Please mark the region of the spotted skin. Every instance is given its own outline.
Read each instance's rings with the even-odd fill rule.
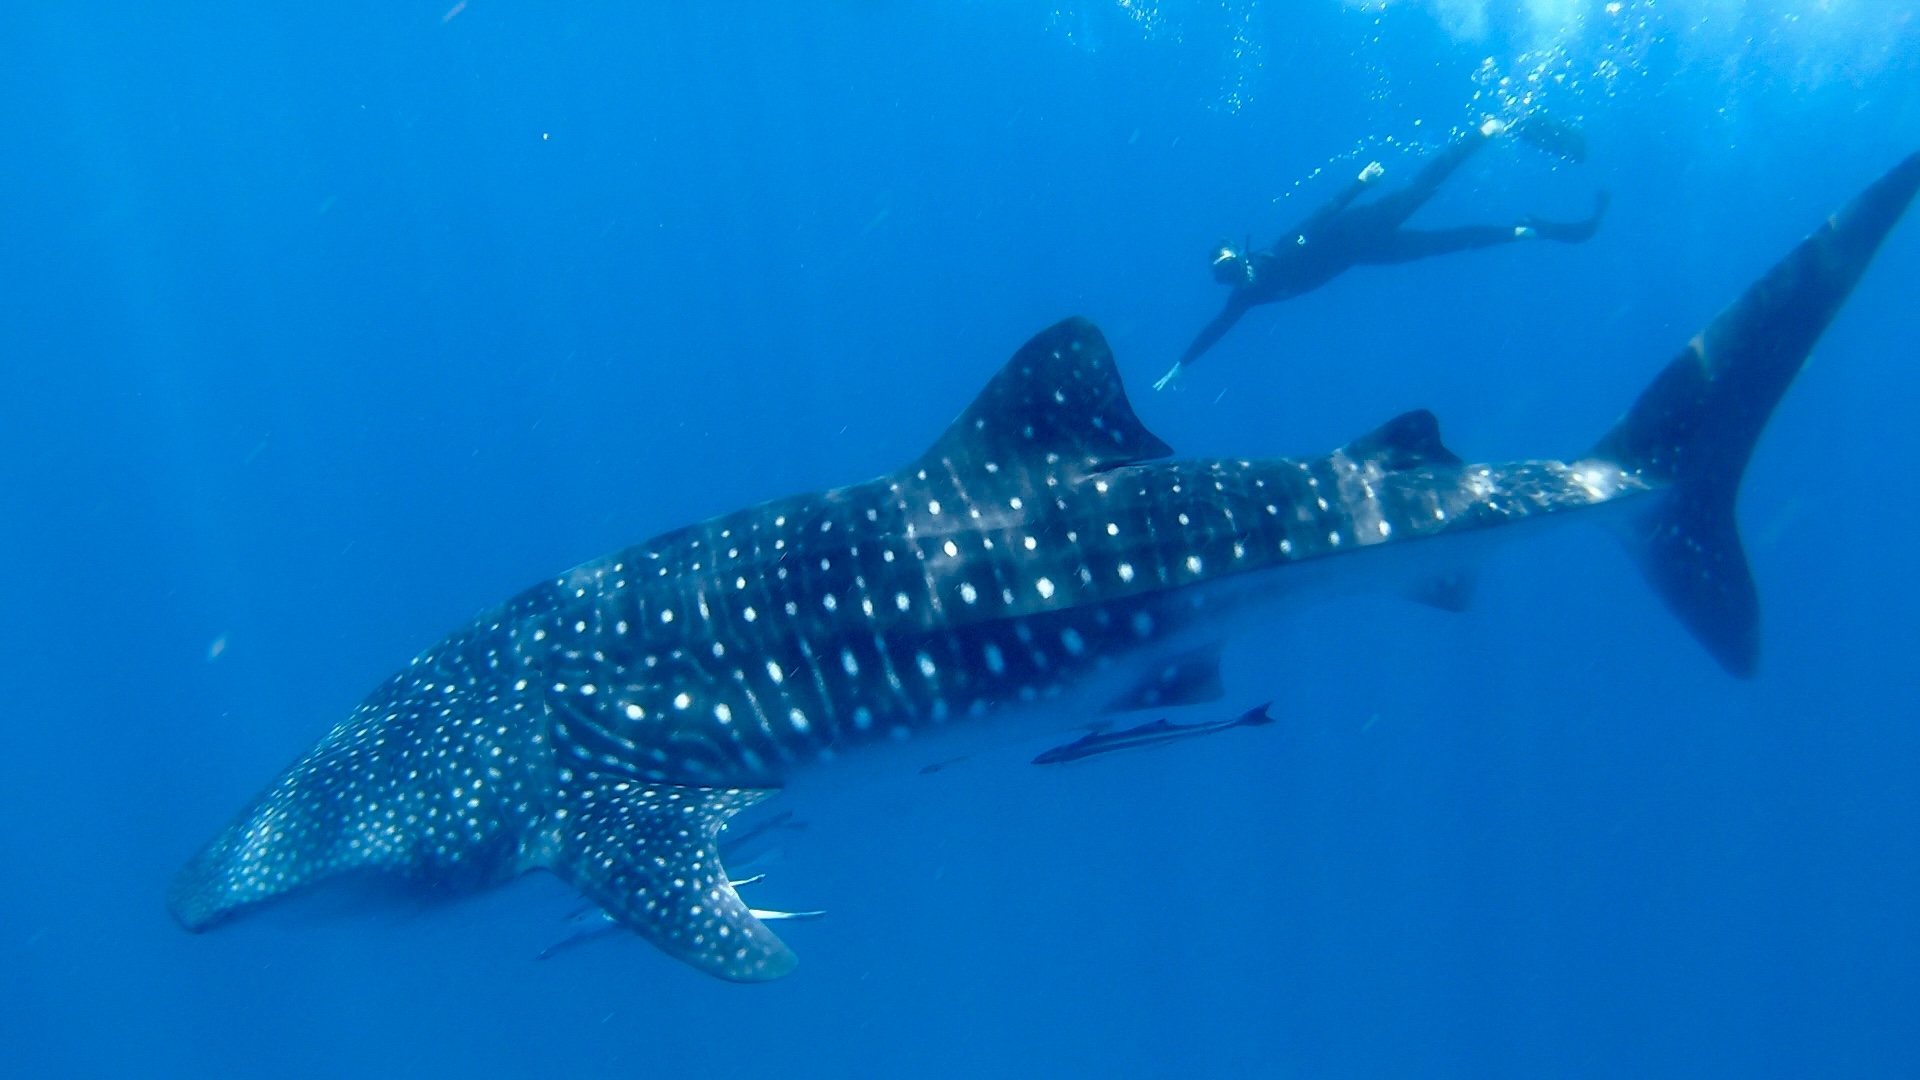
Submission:
[[[645,935],[667,953],[714,974],[739,981],[762,981],[786,974],[798,963],[794,953],[751,913],[728,880],[717,849],[718,832],[729,817],[773,792],[687,787],[639,782],[602,774],[589,774],[570,785],[552,819],[553,869],[574,882],[620,924],[645,927]]]
[[[712,836],[729,815],[835,755],[1064,696],[1089,675],[1202,630],[1226,602],[1213,586],[1293,563],[1590,504],[1631,489],[1631,480],[1605,464],[1462,468],[1451,455],[1394,462],[1407,440],[1312,460],[1151,462],[1170,450],[1142,427],[1125,400],[1105,342],[1091,323],[1070,319],[1032,340],[924,458],[898,473],[852,486],[773,502],[667,534],[535,586],[451,636],[386,683],[183,871],[172,894],[173,913],[189,928],[209,927],[239,909],[348,870],[380,871],[439,887],[485,887],[535,868],[553,869],[666,951],[729,979],[773,978],[791,966],[792,955],[753,917],[725,881]],[[1430,436],[1431,416],[1398,421]]]
[[[518,629],[522,657],[540,670],[562,759],[669,783],[769,787],[785,785],[792,770],[830,754],[1064,692],[1093,669],[1185,634],[1210,617],[1208,586],[1291,563],[1593,504],[1632,489],[1631,479],[1604,463],[1461,467],[1454,458],[1399,471],[1343,451],[1313,461],[1212,461],[1151,464],[1130,460],[1141,450],[1165,452],[1124,406],[1105,346],[1092,326],[1075,320],[1040,336],[1007,370],[1043,401],[1063,396],[1059,386],[1099,386],[1109,406],[1072,437],[1058,424],[1036,430],[1031,453],[1014,440],[967,441],[973,411],[928,456],[896,475],[727,515],[585,565],[552,585],[553,610]],[[1029,410],[994,401],[998,415],[1026,416]]]
[[[1085,320],[1068,319],[1030,340],[924,457],[891,476],[774,502],[669,533],[537,585],[459,630],[392,677],[187,864],[173,885],[169,907],[184,927],[203,930],[246,908],[345,872],[377,872],[444,889],[482,888],[536,868],[553,871],[664,951],[721,978],[764,981],[792,969],[794,956],[740,901],[714,845],[726,818],[813,770],[884,744],[1019,715],[1068,728],[1082,689],[1144,702],[1163,671],[1216,641],[1237,608],[1282,598],[1337,569],[1378,576],[1377,552],[1446,550],[1445,541],[1615,503],[1641,508],[1623,532],[1657,590],[1730,672],[1749,671],[1758,618],[1731,514],[1740,474],[1769,412],[1920,183],[1920,154],[1896,168],[1780,263],[1667,368],[1590,458],[1468,466],[1443,446],[1430,413],[1408,413],[1330,455],[1309,459],[1180,461],[1134,417],[1101,334]]]
[[[482,887],[512,876],[539,837],[524,826],[551,812],[552,758],[542,696],[513,689],[510,658],[495,622],[459,631],[390,679],[261,796],[249,810],[194,858],[176,879],[169,901],[174,915],[190,929],[213,924],[234,910],[345,871],[376,870],[433,886]]]

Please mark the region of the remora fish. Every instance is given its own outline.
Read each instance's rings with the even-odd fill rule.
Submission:
[[[1260,726],[1275,722],[1268,712],[1270,701],[1231,719],[1187,724],[1174,724],[1164,718],[1115,732],[1101,731],[1090,732],[1075,741],[1044,751],[1031,761],[1037,765],[1060,764],[1102,754],[1164,744],[1214,733],[1241,726]]]
[[[1732,513],[1740,477],[1767,418],[1920,183],[1920,154],[1898,165],[1795,249],[1684,349],[1590,452],[1575,459],[1468,465],[1442,445],[1431,413],[1409,412],[1333,454],[1307,459],[1158,461],[1172,452],[1135,418],[1102,335],[1084,319],[1065,320],[1029,341],[925,455],[894,474],[831,491],[788,498],[675,531],[542,582],[457,630],[386,682],[184,866],[169,891],[170,912],[188,930],[204,930],[249,907],[340,874],[375,872],[446,890],[492,886],[536,868],[556,873],[630,929],[697,969],[731,980],[769,980],[791,971],[797,958],[736,895],[714,845],[723,821],[785,786],[845,781],[836,762],[884,760],[887,746],[982,732],[1001,742],[1071,726],[1074,702],[1131,701],[1136,678],[1220,640],[1238,616],[1340,582],[1405,588],[1458,564],[1457,543],[1605,507],[1657,593],[1724,668],[1744,677],[1758,662],[1758,606]]]
[[[794,811],[784,810],[741,828],[736,821],[721,830],[717,838],[717,848],[725,863],[737,870],[750,867],[761,861],[776,858],[790,839],[809,828],[808,822],[795,819]]]

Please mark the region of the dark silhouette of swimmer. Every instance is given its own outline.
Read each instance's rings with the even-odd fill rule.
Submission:
[[[1249,253],[1232,245],[1221,245],[1211,264],[1215,279],[1234,288],[1223,310],[1202,330],[1173,368],[1153,385],[1160,390],[1175,380],[1181,371],[1220,340],[1248,310],[1256,306],[1286,300],[1318,288],[1354,266],[1407,262],[1442,254],[1538,238],[1570,243],[1582,243],[1595,234],[1608,203],[1606,192],[1598,193],[1594,213],[1582,222],[1555,222],[1529,216],[1514,225],[1482,225],[1432,230],[1405,229],[1402,224],[1435,194],[1445,179],[1491,138],[1508,131],[1573,162],[1585,160],[1584,141],[1576,129],[1538,115],[1510,126],[1492,118],[1427,161],[1408,186],[1355,207],[1351,204],[1385,173],[1379,162],[1370,163],[1346,188],[1266,250]]]

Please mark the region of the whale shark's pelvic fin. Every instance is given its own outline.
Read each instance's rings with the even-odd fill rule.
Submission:
[[[1741,476],[1766,422],[1816,342],[1856,284],[1880,244],[1920,189],[1920,153],[1903,160],[1814,232],[1709,325],[1659,375],[1593,452],[1672,490],[1629,527],[1625,538],[1651,584],[1702,645],[1733,675],[1751,677],[1758,662],[1758,597],[1737,532],[1734,508]]]
[[[1173,449],[1146,429],[1133,410],[1123,388],[1109,346],[1098,328],[1084,318],[1072,317],[1042,331],[1024,344],[921,459],[922,466],[976,469],[1038,459],[1050,454],[1070,466],[1091,472],[1169,456]]]
[[[1173,656],[1105,705],[1103,712],[1122,712],[1205,703],[1220,699],[1224,693],[1221,671],[1223,645],[1216,642]]]
[[[1465,612],[1471,607],[1477,588],[1477,574],[1465,569],[1447,572],[1414,584],[1406,592],[1407,598],[1423,605],[1453,613]]]
[[[707,973],[738,982],[766,981],[788,974],[798,959],[741,901],[721,864],[715,839],[725,819],[776,792],[767,790],[706,788],[646,783],[616,776],[588,775],[569,785],[555,814],[557,825],[549,867],[621,923],[673,956]]]

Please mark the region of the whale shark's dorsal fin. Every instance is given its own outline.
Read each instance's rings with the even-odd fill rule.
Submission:
[[[732,981],[752,982],[776,979],[796,967],[797,957],[742,901],[729,881],[717,849],[717,834],[727,818],[776,792],[768,790],[708,788],[650,783],[615,775],[590,774],[579,777],[562,791],[549,868],[582,892],[612,918],[675,957],[703,971]]]
[[[1419,409],[1402,414],[1349,444],[1343,449],[1353,460],[1375,462],[1388,471],[1398,471],[1432,465],[1461,465],[1462,459],[1442,443],[1437,418],[1429,410]]]
[[[919,465],[937,464],[952,471],[995,470],[1009,466],[1038,467],[1057,465],[1092,472],[1169,456],[1173,449],[1145,428],[1128,402],[1107,341],[1095,325],[1084,318],[1072,317],[1038,333],[1021,348],[923,457]]]

